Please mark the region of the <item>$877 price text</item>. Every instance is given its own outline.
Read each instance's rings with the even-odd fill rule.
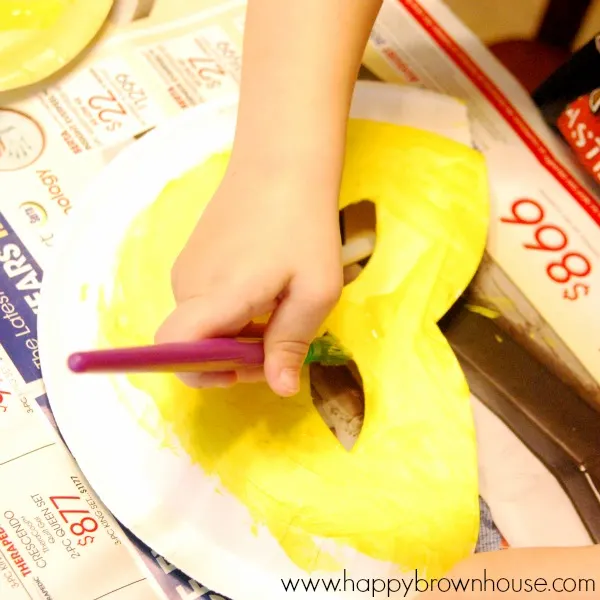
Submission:
[[[88,535],[98,530],[99,525],[96,519],[91,515],[90,511],[82,507],[82,498],[78,496],[53,496],[48,498],[58,511],[58,513],[73,535],[78,538],[77,544],[82,547],[94,542],[94,535]]]
[[[592,272],[592,261],[582,253],[571,250],[567,233],[559,226],[547,222],[544,209],[537,201],[523,197],[513,202],[511,206],[511,215],[500,219],[502,223],[530,228],[532,233],[531,241],[523,243],[523,247],[528,250],[548,253],[550,257],[546,265],[546,274],[551,281],[562,287],[562,296],[564,300],[575,301],[588,295],[591,290],[588,277]]]
[[[0,413],[4,413],[8,410],[5,401],[4,403],[5,397],[3,396],[9,396],[12,394],[8,391],[0,390]]]

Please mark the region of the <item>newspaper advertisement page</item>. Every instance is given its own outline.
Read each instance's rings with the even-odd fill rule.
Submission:
[[[43,272],[52,259],[52,248],[75,210],[78,193],[119,151],[159,123],[182,110],[201,103],[219,103],[237,95],[245,4],[236,2],[203,3],[205,9],[173,22],[154,22],[144,19],[111,31],[75,69],[21,99],[0,101],[0,303],[2,314],[0,321],[0,523],[0,597],[12,600],[43,598],[66,600],[113,598],[120,600],[222,600],[220,596],[187,577],[124,529],[96,497],[61,439],[53,419],[43,385],[36,334],[36,320]],[[125,2],[113,18],[122,23],[143,11],[143,2]],[[89,426],[109,426],[98,419]]]
[[[501,314],[502,323],[518,341],[590,402],[600,404],[600,321],[594,316],[600,301],[600,236],[600,208],[593,184],[571,155],[568,148],[552,134],[528,95],[472,33],[438,0],[385,0],[370,39],[364,62],[367,67],[383,80],[424,86],[465,100],[468,104],[476,146],[486,155],[492,188],[492,215],[487,253],[472,289],[479,302]],[[571,127],[577,126],[575,114]]]
[[[52,248],[77,209],[77,200],[82,189],[120,150],[169,117],[194,105],[235,100],[239,82],[245,3],[239,0],[216,2],[201,0],[201,10],[175,20],[141,19],[112,32],[73,70],[23,98],[0,103],[0,337],[0,597],[4,599],[100,600],[222,600],[199,583],[191,580],[125,530],[96,497],[65,446],[55,426],[44,391],[36,334],[36,319],[43,273],[52,260]],[[598,301],[597,262],[599,249],[593,242],[599,218],[588,187],[568,175],[569,155],[538,131],[538,115],[510,79],[492,85],[482,71],[495,73],[496,64],[447,10],[435,1],[386,0],[364,61],[384,80],[418,83],[466,99],[472,112],[475,139],[488,158],[494,189],[495,220],[484,268],[493,271],[479,284],[489,303],[513,303],[499,308],[534,343],[563,362],[575,362],[579,381],[597,394],[599,374],[594,336],[582,335],[599,326],[597,319],[588,324],[592,304]],[[150,13],[140,2],[129,4],[122,14]],[[563,306],[573,322],[569,331],[557,314]],[[101,408],[89,426],[102,427]]]
[[[3,198],[2,208],[11,223],[29,222],[26,244],[34,253],[46,256],[45,246],[51,246],[56,229],[73,208],[73,199],[94,174],[123,147],[161,121],[188,107],[236,96],[241,60],[241,32],[236,22],[245,10],[241,2],[225,2],[184,20],[111,36],[98,47],[84,63],[51,86],[18,102],[2,106],[0,112],[1,137],[0,170],[4,188],[12,190],[9,198]]]

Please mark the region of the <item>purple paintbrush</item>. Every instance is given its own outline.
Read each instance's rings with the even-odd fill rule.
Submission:
[[[80,352],[72,354],[68,360],[69,369],[75,373],[108,372],[209,372],[232,371],[244,366],[257,366],[264,363],[263,343],[259,341],[246,341],[228,338],[219,338],[192,342],[173,343]]]
[[[146,346],[76,352],[69,357],[68,366],[71,371],[78,373],[161,372],[214,372],[233,371],[243,367],[258,366],[264,364],[264,348],[262,340],[239,338],[214,338],[200,341],[162,344]],[[337,365],[344,364],[351,358],[338,344],[337,340],[328,334],[313,341],[309,348],[305,364],[316,362],[327,365]]]

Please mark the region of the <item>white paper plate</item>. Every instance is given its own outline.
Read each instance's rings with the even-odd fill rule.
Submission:
[[[153,131],[117,156],[78,200],[78,212],[50,271],[46,274],[38,328],[43,373],[54,415],[68,446],[94,489],[117,518],[144,542],[195,580],[236,600],[282,600],[281,577],[306,577],[288,558],[267,530],[252,534],[250,517],[244,506],[226,491],[216,492],[218,484],[185,456],[178,456],[147,433],[119,401],[108,376],[74,376],[66,369],[66,358],[72,351],[96,345],[98,322],[94,303],[80,301],[81,284],[88,282],[93,297],[93,289],[112,282],[118,247],[134,216],[154,201],[165,185],[214,153],[229,147],[235,130],[235,106],[224,106],[220,109],[199,107],[186,112]],[[466,108],[461,102],[429,92],[363,81],[357,87],[351,116],[408,125],[438,133],[468,145],[471,141]],[[361,577],[388,575],[389,566],[371,560],[372,573],[364,573],[364,557],[348,555],[349,568],[361,559]],[[332,592],[297,592],[295,596],[330,599]],[[132,401],[148,404],[148,399],[131,387]],[[364,592],[346,593],[345,598],[364,598]]]
[[[66,66],[88,46],[103,26],[113,6],[113,0],[72,0],[50,3],[46,0],[31,1],[23,0],[19,2],[9,2],[8,6],[0,8],[0,17],[6,20],[0,24],[0,93],[31,85],[45,79]],[[50,24],[40,29],[39,23],[47,19]],[[22,17],[30,13],[30,19]]]

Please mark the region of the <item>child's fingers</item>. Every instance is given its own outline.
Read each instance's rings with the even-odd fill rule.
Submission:
[[[243,338],[248,338],[263,339],[266,331],[266,323],[259,323],[251,322],[246,326],[239,332],[238,337]]]
[[[327,281],[320,285],[314,283],[303,285],[298,282],[293,282],[288,295],[281,302],[271,317],[265,336],[265,376],[274,392],[285,397],[298,393],[300,372],[305,360],[308,349],[323,322],[338,300],[341,289],[341,276],[339,281]]]
[[[274,310],[276,302],[273,298],[253,298],[248,295],[244,300],[239,291],[235,293],[216,293],[208,295],[201,295],[190,298],[178,305],[161,326],[157,332],[155,339],[156,343],[162,343],[200,340],[212,337],[235,335],[255,317]]]
[[[155,336],[156,343],[191,341],[214,337],[235,335],[254,318],[272,311],[276,303],[274,299],[264,299],[246,294],[246,300],[240,299],[245,295],[238,292],[221,294],[217,293],[209,295],[192,297],[178,305],[161,326]],[[228,387],[240,381],[257,381],[257,374],[244,374],[241,379],[239,373],[181,373],[177,376],[189,386],[197,388],[212,387]]]
[[[240,383],[257,383],[265,380],[264,366],[260,365],[262,366],[244,368],[237,371],[237,381]]]
[[[237,383],[257,383],[265,380],[264,369],[262,365],[255,367],[248,367],[240,369],[236,371],[218,372],[186,372],[177,375],[188,386],[194,388],[211,388],[218,387],[225,388],[230,387]]]
[[[194,372],[185,372],[178,374],[179,379],[188,386],[194,388],[213,388],[217,387],[224,388],[230,387],[239,381],[237,373],[233,372],[206,373]]]

